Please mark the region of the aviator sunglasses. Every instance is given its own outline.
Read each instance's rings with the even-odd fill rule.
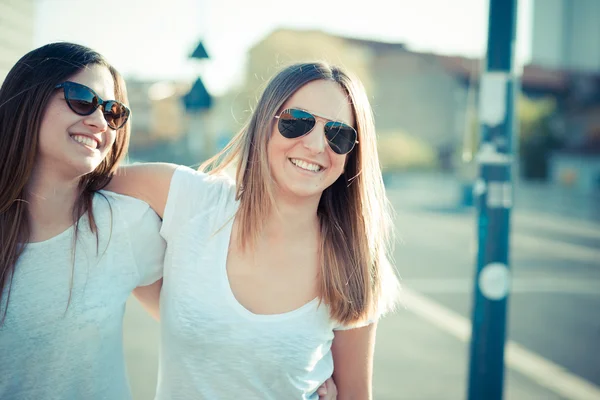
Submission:
[[[328,120],[324,126],[324,130],[325,136],[330,147],[335,153],[342,155],[349,153],[357,143],[357,132],[353,127],[338,121],[333,121],[321,116],[315,115],[300,109],[291,108],[285,110],[275,117],[278,121],[278,129],[282,136],[289,139],[299,138],[307,134],[313,130],[316,124],[316,117]]]
[[[65,99],[70,109],[77,114],[84,116],[91,115],[98,107],[102,107],[103,114],[108,126],[114,130],[119,129],[125,125],[130,115],[130,111],[128,107],[118,101],[112,100],[104,100],[99,96],[90,88],[84,85],[69,81],[57,85],[55,88],[64,90]]]

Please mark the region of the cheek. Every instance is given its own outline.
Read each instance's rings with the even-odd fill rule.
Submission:
[[[55,107],[50,106],[45,112],[40,124],[38,135],[40,145],[55,143],[60,136],[67,135],[68,128],[72,123],[72,122],[65,113]]]
[[[338,176],[342,174],[343,174],[346,166],[347,160],[347,155],[341,155],[335,154],[331,156],[331,160],[333,168],[332,168],[335,172],[337,177]]]
[[[284,155],[288,152],[293,145],[293,142],[288,139],[283,138],[279,133],[274,131],[271,136],[267,145],[267,152],[270,160],[274,160],[276,157]]]
[[[117,133],[114,131],[110,130],[106,132],[105,137],[107,142],[106,143],[102,152],[105,155],[109,153],[113,147],[117,138]]]

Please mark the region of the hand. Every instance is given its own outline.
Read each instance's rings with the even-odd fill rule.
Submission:
[[[318,398],[321,400],[335,400],[337,397],[337,388],[332,378],[331,377],[321,385],[317,391],[320,397]]]

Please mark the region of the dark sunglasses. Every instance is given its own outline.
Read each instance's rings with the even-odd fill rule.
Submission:
[[[55,88],[64,90],[65,99],[70,109],[77,114],[84,116],[91,115],[98,107],[102,107],[104,117],[109,127],[114,130],[119,129],[125,125],[130,115],[130,111],[128,107],[118,101],[112,100],[104,100],[99,96],[90,88],[84,85],[69,81],[57,85]]]
[[[291,139],[302,137],[312,131],[316,124],[316,116],[304,110],[291,108],[285,110],[275,117],[278,121],[278,129],[282,136]],[[352,127],[341,122],[329,120],[326,118],[319,116],[318,117],[328,120],[324,127],[325,136],[330,147],[335,153],[342,155],[349,153],[357,143],[357,131]]]

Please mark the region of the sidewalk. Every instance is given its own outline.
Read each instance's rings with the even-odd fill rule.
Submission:
[[[375,399],[465,399],[468,385],[469,328],[464,330],[469,314],[465,312],[471,303],[470,290],[437,295],[429,293],[428,301],[435,298],[444,303],[448,312],[463,315],[462,322],[444,320],[445,316],[422,307],[409,299],[407,308],[383,320],[378,331],[375,365]],[[397,228],[405,242],[397,251],[396,257],[405,285],[413,289],[414,279],[445,284],[458,280],[472,283],[476,227],[474,208],[461,208],[458,201],[460,192],[457,182],[450,177],[409,175],[388,180],[388,194],[398,214]],[[558,199],[550,196],[555,190],[551,188],[535,187],[518,192],[519,203],[512,218],[511,245],[515,279],[533,279],[546,275],[556,278],[591,279],[597,276],[598,252],[593,246],[600,241],[598,221],[586,217],[600,209],[600,203],[594,204],[593,199],[564,194]],[[568,354],[576,347],[572,341],[579,336],[555,319],[567,311],[578,316],[585,311],[572,305],[587,298],[563,293],[540,295],[534,292],[513,296],[510,306],[518,308],[509,317],[509,326],[519,339],[544,338],[546,329],[554,329],[551,336],[565,339],[558,346]],[[551,366],[566,373],[558,379],[547,374],[540,380],[546,369],[537,367],[537,373],[531,373],[532,359],[542,354],[552,358],[555,354],[543,345],[525,361],[511,364],[520,371],[526,371],[527,376],[505,367],[504,399],[565,399],[548,387],[570,398],[599,398],[589,393],[598,393],[596,386],[587,391],[587,395],[573,395],[588,382],[570,385],[576,378],[560,365]],[[562,314],[551,306],[558,304],[564,305]],[[580,359],[576,366],[585,370],[585,360]]]
[[[127,304],[124,322],[124,349],[129,377],[129,380],[133,395],[133,400],[153,400],[154,398],[157,381],[158,367],[158,354],[160,334],[159,324],[149,316],[133,296],[131,296]]]
[[[408,310],[402,309],[395,314],[385,317],[380,323],[378,329],[374,371],[374,400],[462,400],[466,398],[468,367],[468,345],[442,331]],[[505,374],[504,400],[562,400],[562,398],[530,381],[530,380],[507,368]]]

